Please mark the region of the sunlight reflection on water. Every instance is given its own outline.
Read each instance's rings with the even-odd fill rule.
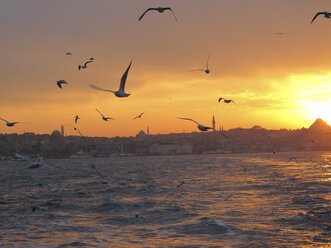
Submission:
[[[5,247],[174,247],[322,247],[330,244],[330,169],[331,153],[278,153],[271,154],[205,155],[181,156],[65,159],[48,161],[58,167],[53,170],[43,168],[32,170],[26,169],[24,162],[0,161],[0,243]],[[92,170],[92,162],[110,183],[102,184]],[[59,189],[55,192],[38,186],[38,183]],[[33,206],[42,206],[43,208],[32,211]],[[295,155],[297,160],[288,160]]]

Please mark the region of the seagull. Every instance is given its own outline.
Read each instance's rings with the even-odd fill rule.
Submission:
[[[79,136],[82,136],[83,138],[83,136],[79,130],[75,127],[71,125],[67,125],[69,124],[66,125],[71,127],[81,135]]]
[[[57,82],[57,86],[62,89],[62,84],[69,84],[64,80],[58,80]]]
[[[227,201],[231,196],[232,198],[233,194],[231,194],[229,195],[225,197],[224,196],[224,201]]]
[[[275,34],[279,35],[283,35],[285,33],[281,32],[279,32]]]
[[[49,168],[55,168],[55,166],[44,163],[42,163],[39,161],[33,161],[32,158],[23,156],[17,153],[15,153],[15,156],[19,158],[28,162],[28,167],[26,168],[31,169],[33,169],[38,168],[42,166]]]
[[[146,218],[142,216],[137,213],[135,213],[135,217],[138,218],[142,218],[145,222],[145,223],[149,225],[149,224],[146,219]]]
[[[40,183],[39,182],[38,186],[44,188],[45,188],[52,192],[56,192],[59,190],[54,188],[53,188],[47,185],[44,185]]]
[[[132,120],[134,120],[138,118],[141,118],[144,113],[143,111],[142,113],[137,116]]]
[[[170,10],[173,14],[176,21],[177,21],[177,18],[175,14],[171,8],[169,7],[158,7],[156,8],[149,8],[146,10],[145,11],[139,18],[138,21],[139,21],[143,18],[146,13],[152,10],[155,10],[159,12],[159,13],[163,13],[166,10]]]
[[[91,84],[90,85],[91,88],[98,90],[114,93],[116,97],[127,97],[131,94],[126,93],[124,89],[128,73],[132,63],[132,59],[128,67],[122,77],[120,81],[120,87],[118,91],[115,91],[103,89],[98,87]]]
[[[106,121],[108,121],[110,119],[114,120],[114,119],[110,117],[105,117],[97,108],[96,110],[99,114],[100,112],[100,116],[101,115],[103,120]]]
[[[64,54],[66,55],[72,55],[72,53],[71,52],[67,52],[67,53]]]
[[[297,161],[296,157],[292,156],[294,157],[289,157],[289,160],[293,160]]]
[[[202,125],[195,121],[189,118],[177,118],[179,119],[188,120],[196,123],[197,125],[198,123],[198,129],[202,131],[208,131],[210,129],[214,129],[211,127],[209,127]]]
[[[326,11],[322,12],[318,12],[314,17],[311,22],[312,24],[316,18],[320,15],[324,15],[324,17],[330,19],[331,17],[331,13],[330,13]]]
[[[207,74],[211,73],[210,72],[209,65],[210,54],[209,54],[207,59],[206,68],[207,69],[202,69],[188,70],[189,71],[202,71],[206,73]]]
[[[98,177],[99,175],[100,180],[102,184],[106,184],[110,182],[109,181],[103,177],[97,169],[94,164],[92,164],[92,168],[94,172]]]
[[[78,115],[76,115],[75,120],[75,124],[77,124],[77,121],[80,119]]]
[[[81,70],[82,69],[86,69],[87,68],[87,64],[92,62],[94,61],[90,60],[86,62],[85,63],[83,66],[81,65],[78,66],[78,69]]]
[[[236,104],[233,100],[229,99],[228,100],[224,98],[219,98],[218,101],[219,102],[223,101],[222,100],[226,103],[229,103],[234,102],[232,103]]]
[[[0,118],[0,120],[4,121],[5,123],[6,121],[6,125],[9,127],[12,127],[19,123],[23,123],[21,122],[10,122],[2,118]]]
[[[183,181],[176,186],[177,187],[183,186],[182,185],[186,182]]]

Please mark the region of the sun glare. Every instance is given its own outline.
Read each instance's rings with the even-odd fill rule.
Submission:
[[[329,101],[319,102],[309,101],[305,103],[306,107],[306,112],[310,115],[315,119],[320,118],[327,122],[329,125],[331,122],[331,100],[327,100]]]

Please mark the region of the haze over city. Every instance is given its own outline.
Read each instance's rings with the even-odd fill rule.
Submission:
[[[75,115],[79,115],[78,127],[85,136],[130,136],[149,126],[152,133],[190,132],[197,131],[195,124],[177,119],[177,117],[187,117],[209,126],[214,114],[218,127],[222,125],[226,129],[238,127],[251,127],[257,124],[269,129],[309,127],[317,117],[331,124],[330,106],[331,54],[329,47],[330,21],[319,16],[312,25],[310,22],[316,12],[326,10],[331,5],[327,0],[233,1],[207,0],[158,1],[136,0],[113,1],[99,0],[46,1],[42,0],[19,1],[5,0],[0,3],[1,60],[0,65],[0,117],[12,121],[26,122],[11,128],[1,122],[0,133],[50,133],[64,124],[73,125]],[[112,94],[91,89],[88,84],[94,84],[107,89],[117,89],[122,75],[132,58],[133,62],[127,79],[126,90],[131,96],[120,100]],[[138,23],[138,18],[145,9],[154,4],[164,6],[171,5],[177,17],[177,21],[168,13],[149,13]],[[204,67],[210,52],[210,74],[186,71]],[[96,59],[84,70],[78,70],[77,66],[92,56]],[[233,98],[238,105],[218,103],[218,97]],[[117,120],[103,122],[95,108]],[[61,90],[56,86],[56,81],[62,79],[70,83]],[[140,112],[146,112],[142,118],[132,121]],[[71,52],[73,56],[66,56],[65,52]]]

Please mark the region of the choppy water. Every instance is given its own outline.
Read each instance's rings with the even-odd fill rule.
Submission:
[[[279,153],[276,154],[208,155],[145,157],[97,158],[52,160],[46,162],[56,165],[56,169],[41,168],[37,169],[26,169],[25,162],[0,161],[0,246],[5,247],[236,247],[330,247],[331,219],[331,153]],[[91,168],[92,162],[111,183],[102,184]],[[297,161],[291,161],[287,158],[296,156]],[[31,210],[40,205],[42,209]],[[51,192],[50,188],[54,188],[57,192]]]

